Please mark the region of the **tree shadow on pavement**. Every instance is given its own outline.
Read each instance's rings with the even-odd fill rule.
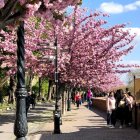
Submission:
[[[42,134],[39,140],[92,140],[90,139],[97,140],[131,140],[136,139],[134,140],[139,140],[140,136],[140,135],[136,130],[128,129],[127,130],[123,129],[116,129],[118,128],[112,129],[104,127],[101,127],[103,126],[97,128],[92,126],[92,127],[87,126],[87,128],[85,125],[85,128],[80,128],[79,131],[70,133],[54,134],[42,133]]]
[[[4,124],[13,123],[15,119],[15,115],[10,113],[11,114],[7,113],[9,114],[5,113],[7,114],[3,113],[5,114],[0,115],[0,126],[2,126]]]
[[[113,129],[109,128],[106,125],[106,121],[103,119],[106,117],[106,113],[105,112],[101,112],[98,110],[93,108],[93,109],[89,110],[95,112],[95,115],[93,116],[91,115],[87,118],[89,123],[94,125],[90,126],[87,126],[86,123],[83,127],[82,121],[79,125],[78,123],[78,127],[74,122],[74,127],[76,127],[74,130],[70,128],[69,127],[69,125],[64,126],[63,129],[64,130],[65,130],[65,126],[67,130],[65,131],[70,133],[65,133],[62,132],[61,134],[53,134],[53,132],[49,131],[44,131],[38,130],[35,132],[29,134],[32,136],[40,135],[39,136],[41,137],[37,139],[40,140],[93,140],[91,139],[96,140],[131,140],[136,139],[134,140],[139,140],[140,136],[140,133],[134,129],[130,128],[126,128],[120,129],[117,127]],[[72,118],[67,118],[66,116],[65,121],[70,121],[68,122],[72,121],[70,119]],[[72,115],[73,117],[73,114],[69,114],[70,116]],[[69,130],[70,129],[70,132],[69,132]],[[100,117],[101,116],[103,117]],[[73,121],[73,118],[72,119]]]
[[[53,118],[53,108],[52,107],[50,108],[46,108],[49,106],[46,107],[38,106],[34,109],[32,109],[29,111],[27,119],[29,123],[30,122],[32,123],[35,122],[52,122]]]
[[[51,117],[47,116],[44,116],[44,117],[40,115],[36,116],[28,117],[27,121],[28,119],[28,122],[34,123],[35,122],[39,122],[39,123],[43,122],[47,123],[48,122],[52,122],[53,120],[54,119],[50,116]]]
[[[53,107],[50,106],[49,108],[47,105],[44,107],[40,105],[36,105],[38,106],[34,109],[29,110],[29,114],[28,112],[27,117],[28,122],[32,122],[30,123],[37,122],[52,122],[53,111]],[[9,110],[11,111],[3,112],[0,116],[0,126],[4,125],[2,124],[14,123],[15,121],[15,110]]]
[[[89,110],[96,113],[98,115],[93,117],[100,117],[100,116],[106,120],[106,116],[107,116],[105,111],[102,111],[96,108],[92,107],[89,109]],[[88,108],[86,104],[85,107],[87,107]]]
[[[47,106],[48,107],[52,107],[56,104],[52,103],[43,103],[41,104],[37,104],[37,106],[46,107]]]
[[[28,136],[32,136],[40,134],[43,135],[52,135],[52,131],[46,131],[48,132],[44,131],[36,131],[38,132],[33,132],[29,134],[28,135]]]
[[[36,115],[34,113],[34,117],[33,115],[29,115],[31,114],[29,113],[27,118],[28,122],[34,123],[35,122],[52,122],[53,120],[52,115],[50,116],[49,114],[49,117],[46,113],[46,116],[38,115],[40,114]],[[7,114],[5,115],[1,115],[0,118],[0,126],[4,125],[5,124],[14,123],[15,119],[15,115],[13,113],[12,115],[10,114],[11,115]]]

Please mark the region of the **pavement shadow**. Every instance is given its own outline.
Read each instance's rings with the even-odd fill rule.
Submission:
[[[47,107],[45,106],[49,107],[52,107],[56,104],[52,103],[43,103],[42,104],[38,104],[35,106]]]
[[[70,133],[54,134],[45,133],[41,132],[39,133],[43,133],[42,134],[39,140],[92,140],[90,139],[97,140],[119,140],[117,139],[122,140],[131,140],[136,139],[134,140],[139,140],[140,136],[140,134],[136,132],[138,131],[136,131],[131,129],[124,130],[126,129],[112,129],[104,127],[101,127],[103,126],[97,128],[92,126],[92,127],[87,126],[87,128],[85,125],[85,128],[79,128],[79,131]]]
[[[53,113],[54,107],[50,105],[49,107],[49,104],[44,104],[46,105],[43,104],[41,105],[37,105],[36,108],[32,109],[29,110],[28,117],[27,118],[28,122],[32,122],[30,123],[37,122],[52,122],[53,118]]]
[[[126,128],[120,129],[117,127],[113,129],[107,127],[105,123],[104,119],[106,119],[106,112],[102,112],[99,110],[95,108],[91,108],[90,111],[94,112],[96,114],[93,116],[89,116],[88,118],[89,122],[95,125],[96,126],[82,126],[82,124],[78,124],[80,125],[74,127],[77,127],[76,132],[64,133],[63,132],[60,134],[53,134],[53,132],[49,131],[48,132],[39,130],[33,133],[30,134],[32,135],[41,135],[41,137],[37,140],[93,140],[91,139],[96,140],[131,140],[136,139],[134,140],[139,140],[140,136],[140,133],[134,129],[130,128]],[[74,116],[74,114],[67,114],[69,115],[65,116],[65,122],[67,121],[71,121],[71,119],[73,120],[74,118],[66,118],[69,116]],[[87,107],[86,104],[85,106]],[[102,117],[103,119],[100,118]],[[70,126],[65,126],[68,127]],[[97,124],[99,125],[96,125]]]
[[[94,124],[95,121],[95,126],[82,126],[82,124],[78,124],[80,125],[76,126],[77,128],[76,132],[64,133],[63,132],[60,134],[53,134],[53,132],[51,131],[41,131],[39,130],[35,132],[31,133],[29,134],[33,136],[37,135],[42,136],[37,140],[93,140],[91,139],[96,140],[131,140],[136,139],[134,140],[139,140],[140,136],[140,132],[139,134],[135,129],[129,128],[120,129],[117,127],[113,129],[109,128],[105,125],[105,123],[104,119],[101,119],[100,115],[101,116],[104,118],[106,117],[106,113],[104,112],[100,112],[100,110],[96,109],[92,108],[94,109],[90,109],[90,111],[96,112],[94,113],[98,115],[93,116],[89,116],[88,121],[89,119],[89,122]],[[70,114],[64,118],[69,120],[67,121],[70,121],[70,118],[66,118],[69,116],[74,116],[74,114]],[[70,126],[65,126],[68,127]],[[98,118],[99,116],[100,118]],[[91,117],[93,118],[90,118]],[[66,120],[65,121],[66,123]],[[97,124],[99,125],[96,125]]]
[[[2,126],[4,124],[13,123],[15,119],[15,115],[10,113],[11,114],[4,114],[0,115],[0,126]]]
[[[28,135],[28,136],[32,136],[40,134],[43,136],[43,135],[47,136],[45,135],[52,135],[52,131],[46,131],[48,132],[44,131],[36,131],[38,132],[33,132],[29,134]]]
[[[92,106],[92,108],[91,106],[89,110],[97,114],[98,115],[93,117],[100,117],[100,116],[106,120],[106,118],[107,116],[105,111],[101,111],[101,110]],[[87,107],[89,106],[85,105],[86,108],[89,108]]]
[[[35,113],[39,114],[37,113],[49,112],[53,112],[54,109],[52,108],[36,108],[32,109],[32,107],[29,111],[29,113]]]
[[[30,122],[52,122],[53,111],[54,109],[53,104],[52,106],[49,104],[43,104],[39,105],[37,104],[35,109],[33,109],[29,110],[28,114],[27,115],[27,121]],[[1,113],[0,118],[0,126],[5,125],[3,124],[14,123],[15,121],[15,110],[9,110],[9,111]]]
[[[52,122],[53,120],[52,116],[44,116],[44,117],[40,115],[35,115],[37,116],[31,116],[27,118],[28,122],[34,123],[35,122],[43,122],[47,123],[48,122]]]

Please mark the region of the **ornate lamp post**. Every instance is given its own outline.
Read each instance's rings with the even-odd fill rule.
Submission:
[[[25,41],[24,40],[24,22],[21,22],[21,23],[18,28],[17,33],[17,51],[17,81],[16,98],[16,117],[14,127],[14,133],[17,138],[17,140],[26,140],[26,136],[28,131],[27,121],[26,112],[26,100],[27,92],[25,86],[25,75],[24,60],[24,56],[25,52],[24,45]]]
[[[133,75],[134,85],[134,95],[136,98],[135,87],[135,81],[136,77],[137,76]]]
[[[134,105],[135,109],[135,129],[139,128],[138,127],[137,123],[139,123],[137,121],[139,120],[137,119],[138,113],[137,102],[135,102],[135,107]],[[136,77],[137,76],[133,75],[134,81],[134,91],[135,101],[136,99]]]
[[[50,49],[55,51],[55,52],[54,56],[49,56],[51,57],[46,56],[42,58],[45,59],[51,59],[55,60],[55,72],[54,76],[56,88],[56,94],[55,103],[54,118],[54,134],[59,134],[61,133],[60,128],[61,116],[61,112],[59,106],[59,101],[60,97],[59,92],[59,79],[58,64],[58,48],[57,41],[57,37],[55,37],[54,47],[51,47],[51,46],[47,48],[42,48],[38,50],[43,50]],[[50,45],[49,43],[40,43],[37,45],[43,46]]]

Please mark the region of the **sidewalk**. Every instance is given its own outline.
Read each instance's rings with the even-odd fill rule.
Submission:
[[[53,105],[49,103],[46,103],[42,104],[38,104],[35,109],[30,109],[28,115],[28,133],[27,140],[29,139],[30,140],[30,139],[35,140],[29,137],[32,137],[32,133],[39,131],[42,126],[44,126],[44,123],[51,124],[53,123],[53,112],[52,110],[54,109],[54,105]],[[15,136],[13,132],[15,116],[15,110],[11,110],[4,112],[0,114],[0,139],[5,140],[15,140]]]
[[[86,109],[88,108],[84,105],[80,106],[81,107],[77,110],[75,106],[73,104],[72,106],[72,111],[66,113],[66,114],[63,118],[63,124],[61,127],[62,134],[52,134],[42,133],[42,135],[36,139],[34,140],[93,140],[135,140],[133,139],[138,140],[140,139],[140,133],[134,129],[132,128],[127,128],[119,129],[119,124],[117,124],[116,128],[112,129],[107,127],[106,124],[105,117],[106,119],[106,114],[93,109],[92,110]],[[47,131],[47,123],[45,127]]]
[[[121,129],[117,128],[120,127],[117,125],[115,129],[113,129],[107,128],[105,119],[106,115],[102,112],[100,112],[94,109],[90,110],[84,105],[80,106],[78,110],[73,104],[72,106],[72,110],[65,113],[67,114],[63,116],[63,121],[61,127],[62,134],[53,134],[54,126],[52,114],[53,114],[52,111],[55,107],[50,104],[46,104],[42,105],[38,105],[36,109],[29,112],[28,119],[29,132],[27,138],[27,140],[92,140],[90,139],[97,140],[136,140],[140,139],[140,132],[132,128],[125,128]],[[13,124],[14,118],[13,114],[9,114],[9,116],[3,116],[6,117],[2,119],[4,119],[0,125],[0,138],[3,140],[14,140],[15,138],[12,131],[13,131]],[[3,117],[0,117],[0,123],[2,118]]]

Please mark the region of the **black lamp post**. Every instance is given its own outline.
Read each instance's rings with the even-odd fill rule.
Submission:
[[[135,80],[136,78],[134,74],[133,78],[134,82],[134,95],[136,98],[135,87]]]
[[[55,37],[54,47],[42,48],[38,50],[44,50],[48,49],[55,50],[55,73],[54,75],[56,76],[54,76],[56,88],[56,96],[55,101],[56,99],[55,103],[54,118],[54,134],[59,134],[61,133],[60,129],[61,117],[61,112],[59,106],[59,101],[60,97],[59,92],[59,79],[58,64],[58,48],[57,41],[57,37]],[[49,45],[49,43],[38,43],[38,45],[43,46]],[[48,59],[50,57],[43,57]]]
[[[57,38],[56,36],[54,45],[55,47],[55,58],[56,56],[55,61],[55,77],[56,91],[56,100],[55,104],[54,119],[54,134],[60,134],[61,133],[60,128],[60,121],[61,113],[59,109],[59,102],[58,104],[59,98],[59,93],[58,89],[59,83],[59,79],[58,66],[58,62],[57,64],[58,60],[58,51],[57,42]]]
[[[26,136],[28,131],[27,121],[26,112],[26,100],[27,92],[25,86],[25,75],[24,60],[24,56],[25,52],[24,45],[25,41],[24,40],[24,22],[21,22],[18,28],[17,33],[17,65],[17,81],[16,98],[16,117],[14,127],[14,133],[17,139],[18,140],[26,140]]]
[[[138,127],[138,120],[137,115],[138,117],[138,111],[137,102],[135,102],[135,107],[134,105],[135,109],[135,129],[139,128]],[[134,77],[134,91],[135,101],[136,99],[136,76],[134,75],[133,79]]]

